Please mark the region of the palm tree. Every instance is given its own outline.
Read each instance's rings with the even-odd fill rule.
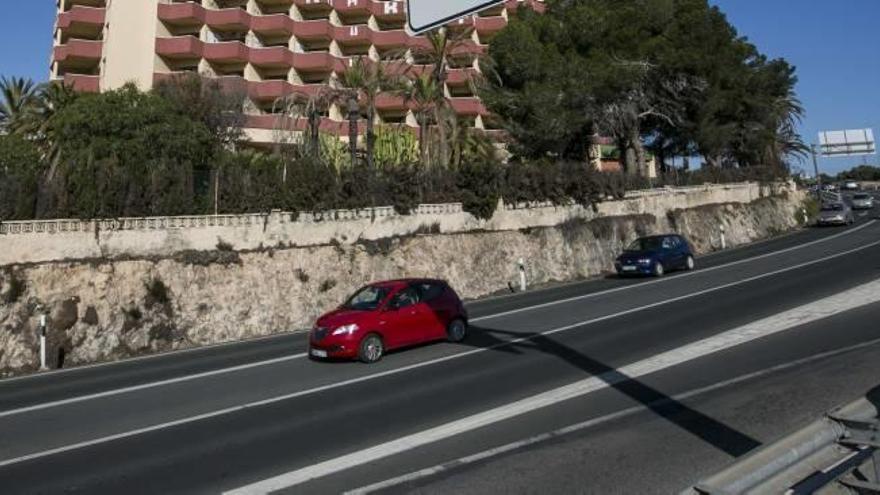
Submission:
[[[452,60],[457,52],[472,40],[473,29],[455,31],[443,28],[429,33],[426,37],[428,43],[423,46],[417,46],[412,49],[411,54],[416,62],[413,67],[413,71],[417,74],[423,74],[428,73],[430,77],[440,89],[443,99],[433,106],[434,120],[437,127],[440,154],[439,161],[444,167],[450,163],[450,145],[448,137],[449,131],[457,128],[455,112],[449,107],[445,94],[445,85]]]
[[[430,74],[424,73],[415,77],[403,92],[405,102],[413,107],[420,130],[419,142],[420,150],[420,159],[423,164],[427,164],[427,150],[429,126],[432,116],[438,117],[437,109],[445,104],[446,100],[442,85]]]
[[[3,77],[0,81],[0,131],[12,133],[20,132],[35,101],[37,95],[38,87],[32,80],[15,77],[9,78]]]
[[[309,93],[296,91],[273,102],[273,114],[279,114],[275,128],[275,133],[284,134],[278,140],[298,133],[297,129],[299,122],[305,120],[306,124],[305,139],[303,140],[306,153],[311,156],[317,158],[320,151],[320,126],[322,118],[334,104],[342,102],[343,96],[339,91],[328,87],[321,87],[317,92]]]
[[[786,167],[788,157],[806,158],[810,150],[796,129],[805,115],[805,111],[800,101],[795,94],[793,89],[789,89],[785,95],[775,98],[770,107],[768,115],[768,122],[765,129],[766,135],[766,144],[763,154],[765,164],[776,167]]]
[[[22,130],[34,138],[52,164],[49,174],[49,179],[53,178],[59,156],[60,150],[55,133],[55,117],[60,111],[74,102],[80,96],[71,85],[50,82],[40,86],[30,111],[26,115]]]
[[[374,131],[376,115],[376,101],[382,93],[389,93],[397,91],[402,87],[402,76],[386,70],[385,64],[381,62],[373,62],[365,57],[359,57],[340,75],[339,82],[340,86],[354,92],[358,101],[363,101],[366,107],[366,134],[367,160],[369,167],[373,168],[373,161],[376,136]]]

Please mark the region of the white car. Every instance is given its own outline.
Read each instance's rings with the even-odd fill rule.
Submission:
[[[866,210],[874,208],[874,199],[871,195],[863,193],[859,193],[854,195],[852,201],[852,208],[858,210]]]
[[[857,190],[859,189],[859,185],[857,182],[853,181],[848,181],[843,184],[843,189],[852,191]]]

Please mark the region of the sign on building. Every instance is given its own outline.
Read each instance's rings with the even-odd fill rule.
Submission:
[[[876,153],[876,145],[872,129],[860,129],[856,130],[830,131],[819,132],[819,137],[820,153],[826,157],[840,157],[847,156],[868,155]]]
[[[421,33],[448,23],[460,17],[468,15],[504,2],[504,0],[408,0],[408,28],[417,34]]]

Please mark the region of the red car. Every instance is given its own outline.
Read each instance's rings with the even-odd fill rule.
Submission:
[[[461,300],[452,288],[444,281],[425,279],[407,279],[374,283],[360,289],[341,306],[319,318],[310,335],[310,346],[309,355],[313,358],[327,358],[358,359],[366,364],[379,361],[387,351],[404,347],[441,340],[460,343],[467,334],[467,313]]]

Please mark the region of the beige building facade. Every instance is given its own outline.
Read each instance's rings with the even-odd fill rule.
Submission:
[[[426,46],[427,39],[406,32],[406,1],[393,0],[58,0],[51,71],[52,80],[65,82],[80,91],[95,92],[116,89],[130,82],[147,91],[160,79],[191,72],[244,88],[248,98],[247,136],[256,144],[277,142],[279,128],[295,128],[302,124],[286,125],[277,101],[293,93],[312,94],[327,86],[333,86],[342,72],[361,56],[378,63],[401,57],[407,65],[419,69],[418,48]],[[495,131],[490,115],[472,89],[472,77],[480,70],[477,61],[494,35],[506,26],[510,17],[518,8],[544,9],[543,0],[509,0],[499,6],[453,23],[448,29],[471,29],[471,39],[455,53],[444,90],[459,119],[488,132]],[[412,109],[401,97],[380,97],[376,124],[417,125]],[[332,106],[321,121],[321,131],[345,138],[348,132],[344,109]]]

